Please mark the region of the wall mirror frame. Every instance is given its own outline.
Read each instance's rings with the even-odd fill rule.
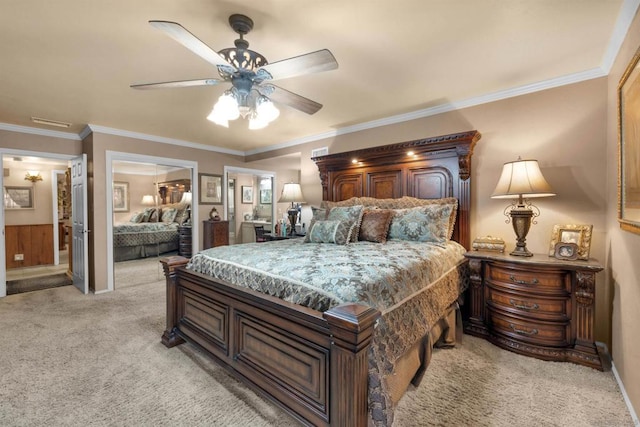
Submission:
[[[631,60],[620,80],[618,87],[618,131],[619,135],[618,148],[618,221],[622,229],[633,233],[640,234],[640,47]]]

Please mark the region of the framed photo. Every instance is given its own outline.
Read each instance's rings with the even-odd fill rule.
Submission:
[[[263,189],[265,190],[260,190],[260,203],[263,204],[271,204],[272,202],[272,190],[270,189]]]
[[[252,204],[253,202],[253,187],[251,186],[241,186],[242,194],[242,203],[245,204]]]
[[[555,245],[554,257],[558,259],[573,260],[577,259],[578,255],[578,245],[574,243],[568,243],[560,242]]]
[[[4,208],[9,210],[26,209],[34,209],[34,187],[26,186],[6,186],[4,189]]]
[[[568,225],[554,225],[550,245],[549,256],[556,256],[556,245],[559,243],[571,243],[577,245],[577,255],[575,259],[584,260],[588,260],[589,258],[592,230],[593,225]]]
[[[199,203],[205,205],[222,204],[222,175],[214,175],[199,173],[199,182],[200,194]]]
[[[621,78],[618,88],[618,106],[619,142],[618,147],[619,151],[618,166],[618,220],[621,228],[640,235],[640,170],[638,163],[640,156],[640,129],[637,125],[640,121],[640,48],[639,48]]]
[[[117,182],[113,181],[113,212],[129,212],[129,182]]]

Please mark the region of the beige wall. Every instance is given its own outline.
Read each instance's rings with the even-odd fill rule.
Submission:
[[[640,15],[636,14],[635,18],[609,75],[608,85],[607,144],[607,219],[607,243],[606,248],[608,267],[607,273],[613,292],[609,303],[612,307],[611,327],[612,331],[612,352],[614,356],[614,363],[636,412],[640,411],[640,342],[638,330],[640,323],[640,263],[638,263],[640,251],[640,236],[620,229],[617,220],[618,123],[617,108],[617,86],[623,73],[631,59],[640,45]]]

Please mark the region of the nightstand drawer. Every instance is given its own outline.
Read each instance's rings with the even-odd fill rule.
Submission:
[[[569,322],[558,323],[550,322],[550,323],[519,319],[505,314],[489,311],[489,322],[495,332],[504,335],[522,342],[552,347],[564,347],[569,345],[570,330],[570,326]]]
[[[571,298],[544,298],[509,292],[504,292],[489,285],[488,288],[487,303],[504,311],[517,315],[527,316],[534,319],[557,321],[567,321],[570,319],[571,307]]]
[[[551,293],[565,292],[569,293],[571,289],[571,284],[570,277],[566,272],[537,270],[530,267],[527,270],[499,265],[488,265],[488,278],[494,283],[499,286],[501,285],[508,289],[516,289],[525,291],[532,290],[537,293],[542,293],[546,292]]]

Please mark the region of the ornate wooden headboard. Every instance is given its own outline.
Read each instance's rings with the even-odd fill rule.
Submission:
[[[469,213],[471,201],[470,186],[470,174],[471,158],[475,144],[482,136],[478,131],[472,131],[440,136],[317,157],[313,159],[318,166],[323,190],[323,200],[340,201],[354,197],[399,198],[405,196],[427,199],[435,198],[454,197],[458,199],[459,207],[453,239],[470,250],[470,217]]]

